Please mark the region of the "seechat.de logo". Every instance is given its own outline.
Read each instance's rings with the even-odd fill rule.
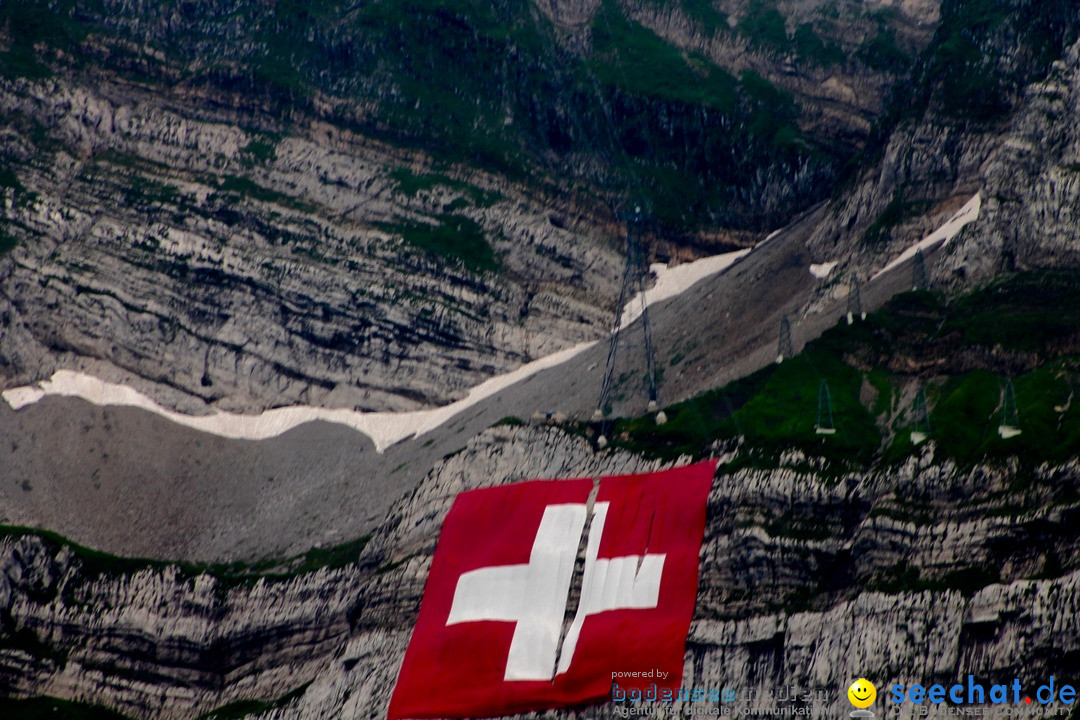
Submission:
[[[860,678],[851,684],[848,689],[847,694],[850,703],[857,709],[849,714],[851,718],[873,718],[875,714],[867,709],[873,704],[876,699],[876,687],[868,680],[864,678]]]

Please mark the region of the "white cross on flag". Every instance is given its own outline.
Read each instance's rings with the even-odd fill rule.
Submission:
[[[389,718],[487,717],[594,702],[609,698],[614,672],[621,687],[677,687],[681,684],[685,641],[696,598],[699,554],[705,523],[706,502],[716,464],[711,461],[656,473],[602,478],[596,491],[592,479],[533,481],[460,493],[444,521],[419,614],[389,708]],[[584,564],[574,567],[583,544]]]

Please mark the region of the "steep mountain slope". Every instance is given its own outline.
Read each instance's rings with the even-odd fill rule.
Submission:
[[[726,217],[724,225],[775,225],[823,189],[807,183],[832,177],[836,159],[827,156],[842,136],[849,153],[868,129],[891,78],[903,73],[914,54],[928,39],[936,18],[936,3],[788,2],[655,3],[539,2],[451,3],[440,0],[320,4],[318,9],[283,0],[267,6],[219,1],[162,9],[155,3],[66,0],[43,13],[31,3],[4,11],[12,44],[5,63],[10,72],[49,74],[48,66],[99,69],[145,83],[183,88],[191,99],[225,93],[224,104],[253,101],[280,116],[309,113],[395,144],[417,145],[440,156],[512,171],[546,169],[593,183],[621,177],[622,183],[644,181],[646,195],[678,201],[679,208],[654,207],[657,214]],[[764,180],[796,201],[763,211],[758,197],[730,195],[754,175],[758,192]],[[829,101],[843,110],[840,130],[811,121]],[[686,191],[724,201],[707,206],[683,195]],[[791,183],[797,165],[805,177]],[[625,166],[624,150],[637,167]]]
[[[0,369],[5,387],[43,378],[57,367],[76,367],[135,385],[168,405],[198,413],[208,406],[247,411],[297,403],[389,411],[444,404],[485,378],[602,332],[617,291],[621,228],[610,209],[641,203],[654,224],[649,247],[654,258],[683,258],[747,245],[829,194],[843,164],[860,148],[889,88],[932,36],[935,4],[737,2],[703,3],[450,3],[439,0],[324,4],[211,2],[172,7],[107,0],[66,0],[58,3],[9,3],[0,8],[0,155],[4,204],[0,234]]]
[[[722,460],[711,494],[683,683],[763,692],[792,686],[824,692],[818,716],[848,712],[839,688],[858,675],[894,683],[1070,677],[1080,665],[1080,466],[1078,269],[1080,9],[1074,2],[902,1],[896,10],[864,14],[858,2],[544,2],[535,6],[552,28],[537,52],[519,5],[495,3],[489,13],[415,1],[326,7],[325,14],[278,2],[281,15],[254,19],[244,4],[181,5],[170,15],[152,3],[63,3],[65,21],[22,43],[5,31],[3,107],[15,107],[3,147],[14,169],[3,175],[8,251],[0,260],[5,385],[72,363],[133,382],[171,406],[259,408],[282,401],[399,409],[446,401],[478,378],[523,361],[525,334],[552,348],[600,335],[619,271],[618,222],[605,207],[633,175],[682,179],[646,182],[658,230],[652,252],[673,258],[750,243],[771,222],[796,221],[733,265],[653,312],[666,425],[646,412],[638,325],[627,332],[606,427],[590,423],[607,349],[602,344],[485,400],[430,433],[376,453],[363,437],[315,423],[261,444],[209,438],[139,412],[52,397],[17,412],[0,405],[0,510],[4,523],[49,526],[96,550],[39,531],[5,526],[0,541],[0,693],[3,712],[50,710],[49,696],[112,708],[131,718],[239,717],[290,718],[382,717],[411,630],[443,516],[458,491],[519,480],[639,471],[709,456]],[[911,263],[877,275],[903,251],[977,197],[980,216],[947,244],[925,251],[930,288],[917,291]],[[463,75],[513,51],[501,83],[473,74],[462,88],[440,85],[431,108],[415,102],[445,74]],[[571,122],[575,101],[544,104],[549,114],[517,113],[536,98],[594,96],[594,80],[608,103]],[[423,223],[467,225],[477,223],[485,243],[446,245]],[[415,17],[444,23],[446,44],[416,53]],[[291,117],[288,127],[233,127],[260,105]],[[387,352],[376,360],[349,347],[362,321]],[[790,317],[797,355],[774,364],[781,317]],[[860,279],[866,321],[844,322],[854,274]],[[539,714],[549,718],[617,717],[609,706]],[[629,166],[597,138],[635,138]],[[694,79],[661,92],[642,68]],[[545,85],[536,58],[552,58],[566,84]],[[235,563],[208,565],[120,559],[99,550],[132,556]],[[675,217],[657,211],[671,191],[689,197]],[[700,136],[729,127],[693,166]],[[259,348],[260,367],[242,364],[242,341]],[[150,97],[171,76],[178,96]],[[433,312],[422,337],[401,334]],[[819,435],[824,406],[837,433]],[[722,93],[732,91],[737,110],[725,116]],[[182,95],[211,101],[193,113]],[[471,157],[490,138],[495,156]],[[162,317],[185,329],[168,336]]]
[[[33,85],[17,80],[4,84],[4,105],[22,124],[7,140],[29,168],[7,193],[10,219],[4,232],[20,241],[1,268],[6,318],[0,354],[8,378],[36,376],[52,367],[88,365],[105,377],[141,377],[181,392],[163,397],[197,411],[203,401],[243,410],[304,402],[382,410],[444,403],[487,377],[596,334],[606,317],[620,266],[602,210],[590,202],[490,176],[471,175],[468,183],[419,164],[424,159],[325,126],[309,125],[285,136],[239,128],[233,113],[191,113],[134,88],[108,85],[92,92],[50,79]],[[45,151],[22,142],[38,127],[52,145]]]
[[[414,487],[438,459],[463,447],[472,436],[507,416],[528,418],[537,412],[561,413],[573,418],[590,418],[597,404],[607,347],[598,343],[567,362],[519,382],[454,417],[430,433],[404,441],[377,455],[366,438],[343,428],[330,434],[322,424],[311,424],[266,442],[230,441],[176,427],[173,423],[130,408],[95,408],[79,400],[54,397],[15,412],[1,404],[0,448],[11,450],[6,463],[13,480],[0,488],[6,523],[46,525],[88,545],[118,553],[203,560],[248,559],[301,551],[313,545],[368,532],[379,522],[395,498]],[[655,308],[652,315],[659,360],[667,376],[660,396],[665,403],[724,383],[775,360],[776,327],[781,313],[792,312],[812,300],[820,281],[810,274],[804,244],[815,214],[738,261],[729,270],[695,285],[686,293]],[[640,322],[627,329],[612,402],[616,414],[643,413],[646,397],[636,381],[643,377],[644,359],[640,349]],[[796,329],[800,344],[835,323],[844,311],[843,299],[809,314]],[[894,273],[865,288],[868,310],[909,285],[906,273]],[[113,502],[121,500],[132,516],[131,523],[110,522]],[[70,440],[59,450],[42,440],[59,431]]]
[[[953,211],[980,188],[984,199],[982,220],[959,238],[930,270],[933,280],[951,286],[980,283],[1001,272],[1078,263],[1080,244],[1075,213],[1080,204],[1080,175],[1076,172],[1080,143],[1074,118],[1080,106],[1080,46],[1077,42],[1080,11],[1073,2],[987,2],[967,0],[944,3],[938,33],[913,70],[912,85],[898,89],[851,182],[839,191],[829,214],[809,243],[815,258],[850,260],[850,269],[871,272],[927,231],[935,214]]]
[[[8,310],[3,352],[24,358],[21,378],[48,375],[57,349],[64,361],[81,364],[80,352],[131,366],[120,377],[132,381],[132,373],[163,379],[183,393],[163,394],[160,385],[148,387],[162,401],[199,412],[202,400],[242,409],[298,401],[359,407],[407,407],[460,393],[470,381],[520,360],[513,351],[531,328],[551,349],[570,339],[599,335],[601,291],[617,274],[615,251],[575,245],[573,228],[604,227],[586,200],[553,218],[542,206],[552,197],[495,179],[492,186],[462,184],[464,181],[418,169],[404,173],[393,149],[331,133],[333,154],[311,138],[289,136],[281,140],[222,126],[222,120],[200,124],[162,110],[155,100],[140,106],[147,117],[167,119],[165,136],[158,133],[162,121],[73,121],[59,110],[61,136],[70,145],[108,143],[170,161],[178,168],[133,166],[191,189],[159,204],[111,211],[126,219],[104,223],[105,254],[59,216],[35,221],[80,239],[55,245],[20,245],[2,261],[19,291],[8,296],[20,315]],[[1074,45],[1066,50],[1064,69],[1049,50],[997,54],[1024,69],[1006,96],[1012,108],[990,120],[957,119],[940,107],[941,92],[927,74],[922,115],[895,120],[891,136],[883,127],[880,154],[826,207],[803,217],[724,275],[699,286],[655,316],[663,402],[683,400],[765,366],[773,359],[781,315],[790,315],[798,346],[830,327],[847,304],[846,270],[873,273],[958,205],[960,191],[984,194],[987,213],[943,250],[927,255],[931,278],[938,282],[967,255],[971,282],[985,276],[989,256],[978,248],[1008,229],[1025,264],[1070,263],[1076,228],[1070,226],[1071,193],[1077,192],[1067,153],[1075,152],[1075,128],[1047,112],[1041,67],[1054,77],[1054,107],[1076,107],[1078,90]],[[66,412],[60,400],[40,412],[25,409],[26,423],[13,424],[6,465],[15,479],[3,490],[6,519],[21,524],[48,524],[85,543],[115,551],[201,560],[299,552],[310,545],[369,531],[395,496],[415,485],[434,461],[507,414],[524,418],[546,410],[584,419],[595,409],[604,351],[596,347],[568,365],[530,380],[451,422],[441,431],[375,457],[361,438],[328,455],[322,443],[240,444],[249,468],[229,462],[230,443],[214,441],[205,468],[180,459],[200,456],[198,435],[150,425],[164,452],[185,466],[186,492],[161,493],[177,482],[165,465],[140,461],[143,444],[112,431],[104,414],[78,412],[85,425],[96,429],[68,452],[53,453],[47,443],[20,441],[20,436],[45,437]],[[467,290],[453,290],[439,279],[428,251],[415,256],[424,273],[394,275],[403,248],[378,227],[381,218],[431,216],[456,203],[456,213],[510,231],[533,232],[564,252],[555,257],[506,240],[504,263],[556,274],[541,308],[515,329],[513,308],[530,282],[503,273]],[[867,214],[897,180],[892,163],[902,157],[937,157],[899,152],[909,134],[937,122],[956,133],[957,147],[976,147],[998,159],[986,166],[998,194],[1009,176],[1030,178],[1012,186],[1033,197],[1023,203],[1003,203],[984,189],[974,167],[936,184],[924,165],[910,164],[909,185],[937,199],[905,223],[883,221],[870,234]],[[179,240],[122,239],[135,214],[163,224],[161,207],[182,208],[183,224],[197,214],[200,231],[183,231],[207,249],[199,259]],[[629,347],[622,354],[613,397],[615,414],[641,413],[642,354]],[[296,203],[313,203],[327,241],[297,240],[287,253],[260,224],[307,222],[305,212],[290,209]],[[338,265],[293,250],[319,251],[324,258],[353,225],[337,217],[371,197],[355,223],[363,225],[368,251],[350,259],[347,240],[337,245]],[[911,282],[909,266],[863,284],[865,309],[872,310]],[[1001,126],[1047,133],[1046,149],[1021,162],[1009,155],[1013,137],[990,132]],[[967,3],[947,4],[946,20],[919,67],[933,64],[951,45]],[[1075,32],[1075,8],[1041,5],[1035,28],[1052,27],[1054,43]],[[114,526],[101,517],[108,505],[92,498],[129,497],[139,526]],[[1019,13],[976,26],[1000,43],[1021,42]],[[126,177],[79,181],[74,167],[50,187],[105,193]],[[27,189],[8,190],[12,211],[37,219],[32,208],[43,203]],[[297,456],[288,473],[263,473],[258,457],[272,458],[286,448]],[[364,280],[387,282],[362,313],[352,308]],[[238,194],[218,185],[244,186],[231,169],[260,178],[260,197]],[[363,326],[383,353],[358,354],[351,330]],[[234,240],[232,226],[212,213],[230,212],[257,229]],[[842,269],[819,282],[808,270],[812,261],[839,261]],[[439,271],[475,283],[477,276],[443,256]],[[31,101],[11,98],[34,109],[63,101],[30,92]],[[306,168],[341,166],[315,186]],[[115,298],[102,276],[135,285]],[[225,248],[200,239],[199,233],[229,235]],[[243,499],[225,506],[208,500],[226,492]],[[192,275],[169,277],[168,267],[193,265]],[[218,306],[267,309],[258,313],[222,312]],[[426,333],[394,336],[417,323]],[[339,295],[333,280],[349,285],[351,296]],[[476,304],[489,306],[489,317],[476,316]],[[258,265],[262,252],[279,259]],[[366,152],[358,168],[350,153]],[[88,366],[108,378],[108,366]],[[362,477],[342,498],[351,477]],[[160,286],[173,294],[159,301]]]
[[[827,693],[818,711],[836,711],[842,678],[863,673],[892,684],[917,675],[947,681],[970,671],[994,677],[1063,675],[1076,664],[1077,501],[1080,496],[1080,408],[1071,398],[1080,381],[1080,318],[1075,271],[1012,277],[950,304],[925,291],[903,294],[855,326],[842,322],[785,363],[668,409],[670,421],[659,428],[651,416],[612,424],[613,447],[598,453],[594,429],[573,422],[550,428],[510,420],[476,434],[462,420],[456,431],[472,436],[465,447],[436,461],[418,486],[395,503],[367,537],[283,560],[201,566],[115,558],[28,529],[5,529],[0,580],[0,679],[14,695],[49,694],[113,707],[133,717],[191,717],[220,705],[241,716],[317,718],[382,716],[411,627],[442,518],[458,491],[526,479],[637,472],[708,454],[722,461],[710,498],[697,605],[686,658],[685,684],[731,685],[758,690],[793,684]],[[999,438],[1001,391],[994,374],[1014,372],[1021,437]],[[928,442],[912,446],[907,432],[923,423],[911,410],[911,384],[922,384],[931,404]],[[817,384],[831,383],[836,436],[814,433]],[[331,499],[338,505],[354,493],[341,487]],[[998,318],[992,327],[972,321],[987,314]],[[588,712],[614,718],[610,704]],[[857,639],[843,623],[859,625]]]

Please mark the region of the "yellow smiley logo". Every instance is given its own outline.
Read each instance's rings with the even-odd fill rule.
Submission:
[[[876,698],[876,688],[871,682],[863,678],[861,678],[852,683],[848,690],[848,698],[852,705],[863,710],[873,704]]]

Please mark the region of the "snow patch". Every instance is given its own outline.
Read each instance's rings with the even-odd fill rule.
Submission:
[[[874,275],[871,279],[874,279],[895,268],[912,258],[921,250],[926,250],[940,243],[943,247],[958,234],[964,227],[978,218],[981,210],[981,194],[977,193],[956,213],[943,225],[924,239],[911,245],[899,256]]]
[[[4,400],[16,410],[38,401],[47,396],[77,397],[99,406],[123,406],[140,408],[187,427],[226,438],[250,440],[262,440],[278,436],[300,425],[317,420],[348,426],[369,437],[379,453],[392,445],[411,436],[419,436],[439,426],[455,415],[505,388],[547,368],[563,363],[593,345],[596,341],[580,344],[524,365],[511,372],[490,379],[473,388],[465,398],[451,404],[430,410],[403,412],[370,412],[302,406],[271,409],[254,416],[220,411],[205,416],[194,416],[164,408],[149,397],[128,386],[107,382],[80,372],[59,369],[50,379],[33,386],[12,389],[3,393]]]
[[[34,385],[10,389],[2,393],[3,398],[15,411],[37,402],[48,396],[77,397],[99,406],[125,406],[139,408],[196,430],[232,439],[261,440],[275,437],[303,424],[318,420],[347,426],[370,437],[378,453],[407,438],[422,435],[438,427],[460,412],[533,375],[566,362],[597,343],[593,341],[579,344],[536,360],[507,373],[491,378],[471,389],[465,398],[445,406],[428,410],[401,412],[370,412],[302,406],[271,409],[256,415],[249,415],[218,411],[208,415],[194,416],[168,409],[131,387],[105,381],[83,373],[69,370],[59,370],[49,379]],[[621,316],[620,329],[629,325],[641,315],[643,298],[648,305],[675,297],[702,279],[725,269],[751,250],[747,249],[703,259],[671,268],[663,263],[651,266],[657,277],[656,285],[632,299]]]
[[[26,406],[37,402],[43,398],[45,393],[42,389],[36,386],[25,386],[11,389],[3,392],[2,397],[14,410],[18,410]]]
[[[809,269],[811,274],[818,279],[826,279],[831,273],[838,263],[837,261],[828,262],[819,264],[811,264]]]
[[[751,248],[704,258],[692,262],[679,265],[672,268],[663,263],[654,263],[650,268],[657,278],[653,287],[644,291],[644,303],[649,306],[677,296],[684,292],[699,281],[727,269],[737,260],[750,252]],[[638,293],[624,307],[619,326],[620,330],[629,326],[642,315],[642,293]]]

